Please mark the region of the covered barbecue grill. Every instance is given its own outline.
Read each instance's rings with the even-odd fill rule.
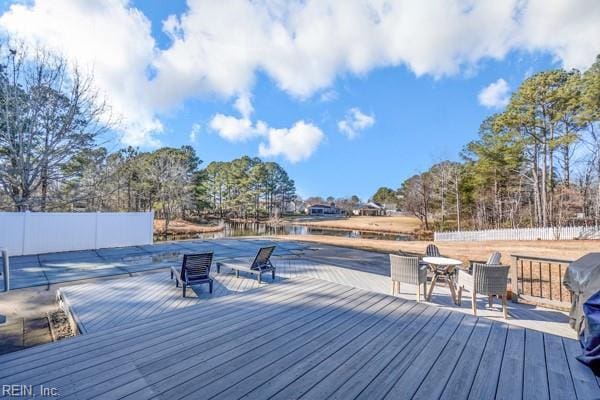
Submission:
[[[570,315],[570,324],[580,335],[580,340],[582,347],[582,355],[576,356],[578,360],[589,366],[596,375],[600,376],[600,253],[591,253],[571,263],[565,274],[564,284],[572,293],[572,305]]]
[[[572,304],[570,314],[570,326],[580,334],[584,318],[583,303],[593,295],[600,290],[600,253],[590,253],[572,262],[567,269],[564,278],[563,283],[572,293]]]

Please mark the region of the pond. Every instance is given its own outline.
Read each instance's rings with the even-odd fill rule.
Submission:
[[[325,228],[303,225],[257,223],[251,222],[224,222],[225,228],[223,231],[207,233],[183,235],[170,235],[166,238],[162,236],[155,235],[155,241],[182,239],[190,239],[194,238],[203,239],[212,239],[228,237],[251,236],[293,235],[321,235],[341,237],[400,241],[412,240],[416,240],[412,235],[381,232],[335,229]]]

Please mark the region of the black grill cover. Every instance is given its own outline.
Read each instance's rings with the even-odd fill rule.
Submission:
[[[596,376],[600,376],[600,290],[583,303],[583,309],[585,313],[586,321],[584,330],[580,336],[580,340],[583,350],[582,354],[576,357],[577,359],[590,367]]]
[[[578,332],[581,332],[584,317],[583,304],[592,296],[600,290],[600,253],[590,253],[572,262],[566,271],[563,283],[572,293],[572,305],[570,313],[570,326]]]

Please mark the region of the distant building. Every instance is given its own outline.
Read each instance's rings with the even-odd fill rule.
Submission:
[[[376,202],[368,202],[353,210],[353,214],[359,216],[386,216],[386,211],[385,206],[381,204]]]
[[[332,203],[330,205],[322,204],[316,204],[308,206],[305,210],[306,214],[311,215],[339,215],[343,214],[343,210],[342,210],[334,205],[336,204]]]

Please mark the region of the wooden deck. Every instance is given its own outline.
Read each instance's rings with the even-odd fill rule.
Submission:
[[[321,280],[299,277],[239,294],[210,299],[193,305],[60,342],[39,346],[0,357],[0,383],[11,384],[56,387],[62,399],[86,398],[245,399],[313,399],[334,398],[343,399],[462,398],[591,399],[600,397],[600,383],[587,368],[574,359],[579,345],[573,340],[425,304]]]
[[[213,273],[215,281],[214,293],[209,295],[207,285],[200,285],[193,290],[188,289],[189,299],[181,298],[181,289],[174,288],[174,282],[169,279],[169,271],[163,270],[159,272],[133,277],[125,277],[112,280],[61,288],[60,293],[82,332],[86,333],[99,331],[128,322],[180,308],[187,307],[209,298],[235,294],[259,287],[256,280],[252,275],[242,274],[238,280],[230,271],[223,270],[221,274]],[[389,277],[350,268],[353,264],[346,260],[340,266],[331,264],[337,262],[328,258],[317,258],[309,259],[306,255],[296,256],[285,255],[274,257],[274,262],[277,267],[277,280],[310,277],[379,293],[387,294],[390,288]],[[575,332],[567,325],[568,319],[565,313],[522,304],[510,303],[508,324],[515,325],[575,339]],[[471,314],[470,295],[464,295],[461,308],[452,303],[449,288],[440,284],[435,287],[430,305],[460,312]],[[498,321],[504,321],[498,301],[493,308],[487,308],[487,297],[481,296],[478,301],[479,305],[478,315]],[[414,285],[402,284],[400,298],[415,301],[415,289]],[[361,260],[365,261],[364,256],[359,253],[362,258],[353,262],[360,265]],[[271,284],[270,276],[265,278],[266,285]]]
[[[65,309],[71,314],[81,333],[89,333],[101,331],[115,326],[198,304],[200,300],[220,297],[243,292],[259,287],[257,280],[252,277],[241,276],[237,278],[231,273],[213,275],[214,283],[213,294],[209,293],[208,285],[200,285],[188,288],[186,298],[182,298],[182,288],[175,288],[175,281],[170,279],[168,270],[163,270],[129,278],[124,277],[113,280],[65,287],[60,289],[58,293]],[[262,286],[274,283],[271,279],[265,277]],[[274,282],[280,282],[282,278],[277,276]]]

